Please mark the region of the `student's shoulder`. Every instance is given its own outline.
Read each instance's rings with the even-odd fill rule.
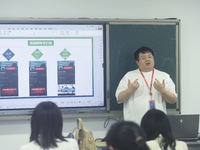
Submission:
[[[67,150],[65,149],[70,150],[78,150],[79,148],[78,149],[78,144],[76,140],[72,138],[66,138],[66,141],[60,141],[58,144],[59,150]]]
[[[188,150],[188,148],[187,143],[183,141],[178,141],[177,139],[176,144],[176,149],[184,150]]]
[[[77,141],[75,139],[71,138],[66,138],[67,141],[73,143],[77,143]]]
[[[146,142],[147,146],[151,149],[149,150],[161,150],[158,142],[156,141],[158,140],[151,140]]]
[[[34,142],[30,142],[26,144],[21,146],[20,149],[21,150],[40,150],[40,147]]]

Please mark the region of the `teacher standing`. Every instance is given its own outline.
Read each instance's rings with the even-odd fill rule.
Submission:
[[[158,70],[154,68],[155,63],[154,58],[154,53],[152,49],[148,47],[141,47],[134,52],[134,56],[137,66],[138,64],[138,69],[127,72],[121,80],[117,88],[115,95],[118,103],[124,103],[123,108],[124,120],[133,121],[140,124],[142,116],[150,109],[154,109],[155,108],[161,110],[166,113],[166,103],[170,103],[172,104],[176,103],[177,99],[177,94],[175,90],[175,85],[171,78],[169,74]]]

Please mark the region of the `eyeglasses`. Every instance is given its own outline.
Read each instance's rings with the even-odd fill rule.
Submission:
[[[143,61],[147,60],[151,59],[150,60],[154,58],[153,56],[149,56],[147,57],[140,57],[139,60]]]

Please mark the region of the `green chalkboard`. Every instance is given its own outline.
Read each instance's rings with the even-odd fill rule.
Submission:
[[[155,60],[155,68],[166,72],[170,75],[172,79],[175,83],[177,92],[178,92],[178,38],[178,32],[177,23],[171,24],[110,24],[109,29],[109,46],[110,52],[109,56],[110,70],[110,110],[122,110],[123,104],[118,104],[115,97],[115,92],[119,82],[124,75],[129,71],[138,68],[135,62],[133,54],[135,50],[142,46],[150,47],[154,50]],[[177,109],[177,104],[167,104],[167,109]]]

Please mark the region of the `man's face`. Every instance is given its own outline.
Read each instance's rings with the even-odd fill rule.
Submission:
[[[140,70],[145,72],[152,71],[153,67],[154,69],[154,63],[155,65],[154,61],[154,57],[150,52],[146,52],[144,53],[139,53],[139,60],[137,61],[136,62]]]

